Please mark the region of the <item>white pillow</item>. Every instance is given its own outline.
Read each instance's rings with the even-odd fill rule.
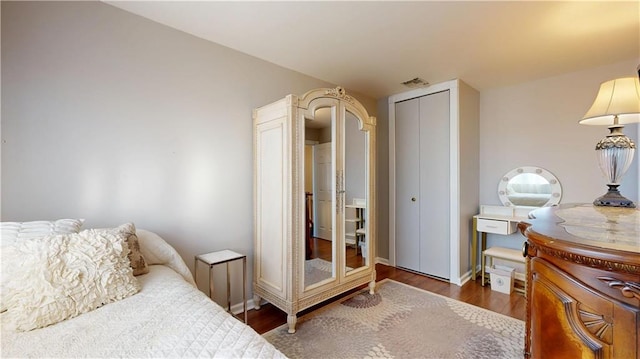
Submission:
[[[60,219],[53,221],[40,221],[18,222],[0,222],[0,244],[5,245],[13,243],[17,240],[21,240],[45,236],[52,234],[78,233],[85,219]]]
[[[144,229],[138,229],[136,233],[139,240],[141,254],[145,259],[148,265],[154,265],[156,264],[165,265],[171,268],[178,273],[182,275],[185,280],[195,286],[196,284],[190,271],[177,251],[161,237],[155,233]]]
[[[6,282],[13,274],[16,269],[8,266],[4,257],[4,250],[3,246],[12,244],[18,241],[22,241],[28,239],[42,237],[54,234],[78,233],[85,219],[58,219],[60,220],[48,221],[8,222],[0,222],[0,312],[6,311]]]
[[[134,277],[127,257],[128,251],[125,235],[104,231],[89,230],[79,233],[58,235],[24,240],[4,247],[3,260],[9,261],[11,267],[20,267],[8,281],[6,287],[7,312],[2,315],[2,325],[22,332],[50,325],[95,309],[105,304],[120,300],[136,293],[140,290],[140,285]]]

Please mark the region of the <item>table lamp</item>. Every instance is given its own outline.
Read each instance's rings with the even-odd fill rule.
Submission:
[[[628,207],[635,208],[635,203],[621,195],[618,188],[625,173],[632,162],[636,146],[622,131],[624,124],[640,122],[640,85],[638,77],[629,77],[616,79],[602,83],[593,104],[579,123],[587,125],[608,125],[610,133],[596,144],[596,149],[598,161],[601,170],[608,181],[609,191],[592,203],[597,206]]]

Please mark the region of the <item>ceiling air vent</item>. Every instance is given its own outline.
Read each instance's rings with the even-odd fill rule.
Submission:
[[[418,77],[417,77],[410,80],[402,82],[401,84],[411,88],[425,87],[429,85],[430,84],[426,81]]]

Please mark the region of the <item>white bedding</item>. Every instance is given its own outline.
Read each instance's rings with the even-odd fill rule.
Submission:
[[[2,325],[0,356],[6,357],[174,357],[243,358],[284,358],[284,355],[248,326],[233,317],[192,285],[193,281],[188,270],[173,248],[153,233],[138,230],[142,251],[151,264],[149,273],[136,277],[143,288],[138,294],[51,326],[26,332],[12,332]]]
[[[186,281],[171,268],[161,265],[151,265],[150,273],[137,277],[143,286],[141,292],[123,300],[106,305],[93,311],[48,327],[27,332],[14,332],[2,331],[1,357],[194,357],[227,358],[284,358],[282,354],[252,329],[233,317]]]

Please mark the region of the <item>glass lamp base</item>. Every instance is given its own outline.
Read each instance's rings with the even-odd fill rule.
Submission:
[[[602,196],[594,200],[593,204],[596,206],[620,207],[631,208],[636,208],[635,203],[621,195],[618,189],[617,190],[618,185],[609,185],[609,191]]]

